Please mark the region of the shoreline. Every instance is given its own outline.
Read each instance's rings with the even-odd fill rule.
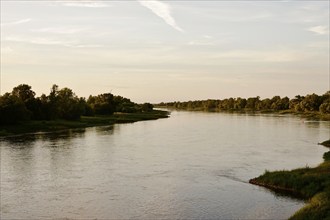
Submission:
[[[247,114],[263,114],[268,115],[266,114],[283,115],[291,115],[296,116],[310,120],[325,121],[330,121],[330,114],[323,114],[319,112],[297,112],[290,110],[282,110],[278,111],[274,110],[247,110],[249,109],[243,110],[219,110],[215,109],[207,110],[199,108],[191,109],[181,108],[177,108],[170,106],[159,106],[155,105],[156,108],[163,109],[174,110],[178,111],[199,112],[226,113]]]
[[[294,214],[290,219],[330,219],[330,150],[323,155],[324,161],[316,167],[312,168],[307,167],[305,168],[300,168],[289,171],[284,170],[282,171],[273,171],[271,172],[267,171],[260,176],[249,180],[250,184],[261,186],[276,192],[280,192],[294,197],[300,199],[308,200],[308,203]],[[317,144],[329,148],[330,148],[330,140],[328,140]]]
[[[251,184],[259,186],[264,187],[271,190],[275,192],[278,192],[282,194],[291,195],[296,198],[305,198],[299,192],[294,190],[295,189],[283,187],[276,185],[268,184],[261,182],[258,181],[258,178],[252,178],[254,179],[250,179],[248,182]]]
[[[68,130],[71,129],[76,129],[92,127],[101,126],[106,126],[110,125],[128,123],[132,123],[140,121],[155,120],[169,117],[169,112],[160,110],[154,110],[150,112],[136,113],[116,113],[112,115],[82,116],[79,120],[73,121],[64,120],[42,121],[25,121],[17,124],[11,125],[0,125],[0,138],[11,137],[15,136],[28,134],[43,133],[48,133]]]

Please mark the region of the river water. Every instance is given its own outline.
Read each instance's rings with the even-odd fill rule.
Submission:
[[[249,184],[248,180],[261,174],[266,170],[274,170],[289,169],[308,166],[314,166],[322,162],[322,155],[327,149],[316,144],[329,138],[330,122],[314,122],[291,116],[259,115],[190,112],[179,112],[173,111],[169,119],[164,119],[102,127],[98,127],[47,134],[37,134],[13,137],[0,140],[1,161],[1,219],[36,219],[55,218],[84,219],[286,219],[305,204],[302,201],[276,194],[264,188]]]

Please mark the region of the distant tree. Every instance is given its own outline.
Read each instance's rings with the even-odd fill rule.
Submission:
[[[287,97],[285,97],[281,99],[281,110],[285,110],[289,109],[289,107],[290,99]]]
[[[10,94],[11,93],[6,93],[2,96],[0,96],[0,124],[14,124],[20,121],[26,120],[30,119],[31,114],[26,107],[24,103],[18,96]]]
[[[308,95],[306,96],[299,104],[302,111],[318,111],[320,106],[322,103],[322,98],[319,96],[313,93],[314,94]]]
[[[252,97],[247,99],[247,102],[245,108],[252,110],[257,110],[257,107],[260,101],[260,97],[258,96],[256,97]]]
[[[93,109],[89,103],[84,99],[83,102],[81,102],[84,106],[84,110],[83,115],[86,116],[94,116],[95,113]]]
[[[115,107],[115,112],[133,113],[139,111],[140,109],[137,104],[131,101],[130,99],[122,97],[123,96],[114,96],[113,101],[113,103]]]
[[[237,97],[239,98],[236,98],[234,106],[234,109],[239,110],[240,110],[244,109],[247,103],[247,100],[243,98]]]
[[[217,104],[215,100],[208,99],[210,100],[206,100],[204,103],[204,110],[210,111],[210,110],[214,111],[217,106]]]
[[[35,95],[35,92],[31,90],[31,86],[30,86],[26,84],[22,84],[18,86],[13,88],[12,95],[13,95],[19,98],[24,102],[26,102],[30,100],[34,99]]]
[[[258,103],[257,109],[264,110],[270,110],[272,105],[272,100],[268,98],[262,100],[260,100],[262,101]]]
[[[234,109],[235,101],[233,98],[228,98],[230,99],[226,99],[217,101],[219,104],[218,103],[218,108],[221,110],[230,110]]]
[[[59,117],[65,119],[70,120],[74,120],[79,119],[82,114],[84,113],[85,107],[84,101],[78,98],[72,90],[68,88],[64,88],[60,90],[57,93],[56,101],[57,101]]]
[[[289,109],[289,101],[290,101],[288,97],[281,98],[280,96],[274,96],[271,100],[272,104],[271,105],[271,109],[276,110],[284,110]]]
[[[274,96],[271,100],[271,109],[276,110],[280,110],[281,108],[281,97],[279,96]]]
[[[330,114],[330,100],[329,100],[325,102],[320,105],[319,110],[321,113],[326,114]]]
[[[14,87],[11,94],[14,96],[15,96],[21,100],[24,104],[28,111],[30,111],[31,118],[34,119],[38,119],[38,118],[40,115],[40,108],[39,103],[38,103],[36,98],[35,97],[35,93],[36,92],[32,91],[31,86],[30,86],[26,84],[21,84],[20,86]]]
[[[324,114],[330,114],[330,91],[327,91],[326,93],[322,95],[321,100],[322,98],[322,103],[319,108],[319,111]]]
[[[54,84],[51,88],[51,90],[49,95],[47,98],[47,110],[48,110],[47,114],[47,118],[50,119],[50,120],[59,118],[59,111],[58,98],[58,94],[59,90],[58,85]]]
[[[143,112],[149,112],[153,110],[153,105],[149,103],[144,103],[144,105],[143,103],[141,107]]]
[[[115,109],[114,101],[113,98],[114,96],[110,93],[106,93],[96,96],[90,96],[87,102],[92,108],[94,110],[95,114],[106,115],[110,115],[114,113]]]
[[[195,105],[194,106],[194,102],[190,101],[188,101],[187,105],[187,109],[193,110]]]

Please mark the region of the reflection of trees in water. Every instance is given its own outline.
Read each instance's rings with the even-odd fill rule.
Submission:
[[[70,140],[74,138],[80,138],[84,137],[86,129],[82,128],[83,129],[73,129],[62,131],[53,132],[45,133],[41,133],[27,134],[15,136],[7,137],[2,139],[1,142],[6,142],[13,147],[18,148],[24,148],[31,147],[35,142],[39,141],[46,142],[50,142],[54,144],[48,145],[52,147],[56,146],[56,142],[61,142]]]
[[[1,140],[0,139],[0,143],[5,143],[13,148],[27,148],[32,146],[34,142],[38,139],[35,134],[25,134],[27,135],[22,135],[16,136],[6,137]]]
[[[304,197],[298,193],[290,193],[279,190],[270,189],[266,188],[262,188],[258,186],[259,187],[258,190],[267,192],[271,194],[276,198],[278,199],[289,200],[297,202],[302,203],[302,200],[304,200]]]
[[[329,121],[318,121],[308,120],[304,120],[303,122],[307,127],[312,128],[320,128],[322,127],[327,129],[330,128],[330,124]]]
[[[6,145],[9,145],[14,148],[19,148],[17,149],[32,147],[38,142],[44,142],[43,146],[53,147],[57,147],[62,146],[69,141],[76,138],[81,138],[85,137],[86,131],[91,129],[99,135],[112,135],[115,129],[113,125],[108,126],[104,126],[89,128],[72,129],[66,130],[61,131],[40,133],[28,134],[13,136],[7,137],[0,139],[0,143],[6,143]],[[47,143],[49,144],[44,144]]]
[[[48,133],[38,134],[41,136],[38,138],[44,141],[48,141],[67,140],[75,138],[81,138],[85,136],[85,133],[86,129],[84,128],[80,129],[73,129],[61,131]]]
[[[114,133],[114,126],[112,125],[108,125],[110,126],[105,126],[95,127],[95,131],[99,134],[106,135],[106,134],[111,135]]]

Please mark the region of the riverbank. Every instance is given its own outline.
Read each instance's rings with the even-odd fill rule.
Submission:
[[[319,120],[330,121],[330,114],[324,114],[316,111],[302,112],[297,112],[290,110],[282,110],[278,111],[274,110],[263,110],[259,111],[253,110],[226,110],[210,109],[206,110],[203,108],[195,108],[191,109],[187,108],[176,108],[171,106],[167,106],[155,105],[155,107],[160,108],[172,110],[183,111],[204,112],[212,112],[227,113],[248,114],[266,114],[287,115],[293,115],[304,118],[307,120]]]
[[[162,118],[167,118],[169,114],[167,111],[155,110],[150,112],[136,113],[116,113],[112,115],[104,116],[99,115],[97,116],[81,116],[80,120],[72,121],[64,120],[42,121],[29,121],[21,122],[17,124],[13,125],[0,125],[0,137],[39,132],[49,132],[69,129],[82,128],[97,126],[111,125],[121,123],[131,123],[141,121],[150,120],[154,120]]]
[[[288,171],[277,171],[271,172],[267,171],[262,175],[249,181],[252,185],[253,184],[265,187],[274,191],[282,192],[288,194],[308,200],[308,204],[294,214],[290,219],[330,219],[330,150],[323,155],[324,162],[314,168],[307,167]],[[330,140],[329,140],[319,144],[330,148]]]

